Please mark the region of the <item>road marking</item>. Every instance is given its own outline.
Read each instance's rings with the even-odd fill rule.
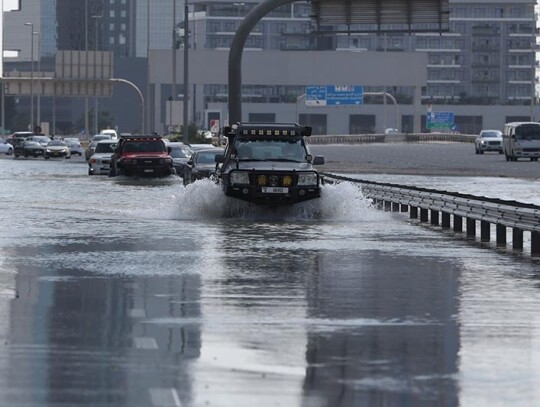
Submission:
[[[131,309],[129,313],[130,317],[135,318],[142,318],[146,317],[146,314],[144,309]]]
[[[155,339],[151,337],[135,337],[133,341],[134,341],[134,344],[135,348],[140,349],[158,349],[158,347],[157,343]]]
[[[158,407],[181,407],[181,403],[175,388],[153,388],[148,391],[150,391],[150,398],[153,406]]]

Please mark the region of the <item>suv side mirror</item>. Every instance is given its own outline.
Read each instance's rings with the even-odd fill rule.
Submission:
[[[224,163],[225,159],[224,155],[222,154],[217,154],[215,157],[215,162],[219,164],[222,163]]]
[[[310,126],[304,126],[302,130],[302,135],[304,136],[308,136],[308,137],[312,135],[312,127]]]
[[[324,156],[315,156],[313,160],[313,165],[323,165],[325,163],[325,159]]]

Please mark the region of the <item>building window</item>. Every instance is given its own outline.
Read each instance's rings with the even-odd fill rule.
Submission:
[[[121,10],[121,16],[122,18],[126,18],[126,10]]]
[[[109,40],[109,44],[114,45],[115,43],[115,38],[112,36],[110,36]]]
[[[109,13],[109,17],[111,18],[115,18],[115,12],[114,10],[110,10]]]

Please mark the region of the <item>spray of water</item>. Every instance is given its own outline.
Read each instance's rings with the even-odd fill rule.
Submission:
[[[250,220],[279,220],[310,221],[314,220],[325,221],[358,221],[386,219],[387,215],[374,209],[371,200],[365,198],[359,186],[355,184],[347,182],[323,186],[320,198],[296,204],[291,206],[271,207],[258,205],[225,196],[220,186],[209,180],[205,179],[194,182],[186,187],[180,187],[175,195],[161,202],[158,213],[159,217],[167,219],[194,220],[222,219],[227,218]],[[139,214],[155,216],[155,213],[150,214],[146,209]]]

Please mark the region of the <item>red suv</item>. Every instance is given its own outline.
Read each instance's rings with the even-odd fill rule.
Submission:
[[[173,161],[167,150],[165,143],[160,136],[152,135],[132,135],[128,136],[120,136],[117,147],[111,159],[111,163],[109,173],[110,177],[118,175],[146,177],[163,177],[176,174],[175,170],[173,166]]]

